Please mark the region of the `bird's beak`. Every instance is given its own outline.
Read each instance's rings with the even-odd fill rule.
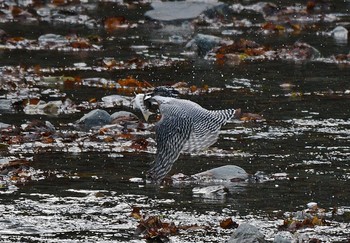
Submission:
[[[147,110],[141,110],[141,111],[143,115],[145,120],[148,121],[150,115],[155,114]]]
[[[148,121],[150,115],[155,114],[151,112],[146,108],[146,107],[144,103],[144,98],[145,100],[146,96],[145,94],[137,94],[133,100],[131,102],[132,107],[134,110],[139,109],[142,113],[144,117],[145,120]]]

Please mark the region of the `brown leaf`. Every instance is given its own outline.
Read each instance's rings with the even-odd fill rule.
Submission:
[[[97,98],[91,98],[91,100],[90,98],[88,102],[91,103],[96,103],[97,102]]]
[[[81,41],[77,41],[70,43],[70,46],[74,48],[83,49],[87,49],[91,47],[91,44],[84,40],[79,40]]]
[[[104,138],[104,142],[110,143],[114,141],[114,138],[110,136],[108,136]]]
[[[142,217],[140,212],[140,208],[138,207],[133,207],[132,214],[131,212],[130,216],[136,219],[141,219]]]
[[[195,85],[191,85],[193,86],[190,86],[190,90],[193,94],[196,90],[197,92],[197,87]]]
[[[11,10],[11,12],[14,18],[15,17],[19,15],[23,12],[23,10],[17,6],[13,6]]]
[[[54,139],[51,137],[42,137],[41,142],[46,144],[50,144],[54,143]]]
[[[255,121],[264,120],[264,119],[261,115],[252,113],[242,113],[241,117],[240,118],[241,121]]]
[[[220,222],[220,226],[221,228],[226,229],[237,228],[239,225],[235,222],[231,219],[233,218],[228,218],[226,219],[225,219]]]
[[[118,16],[120,17],[113,17],[107,18],[104,22],[104,26],[108,31],[112,31],[117,29],[121,27],[121,25],[125,24],[126,22],[126,18],[122,16]]]
[[[131,76],[126,77],[128,78],[118,80],[118,82],[121,86],[126,87],[124,86],[131,87],[143,87],[144,85],[143,83],[135,79]]]

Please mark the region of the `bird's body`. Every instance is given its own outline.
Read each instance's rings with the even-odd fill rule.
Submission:
[[[208,110],[191,101],[177,98],[155,95],[148,98],[143,97],[144,100],[158,104],[161,118],[155,126],[157,149],[156,157],[148,174],[153,181],[159,183],[171,169],[173,164],[178,158],[181,152],[193,152],[202,150],[207,148],[216,142],[218,138],[220,128],[230,119],[236,115],[236,110],[232,109],[220,110]],[[145,109],[144,105],[141,109]]]

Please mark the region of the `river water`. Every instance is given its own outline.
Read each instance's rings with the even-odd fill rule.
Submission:
[[[239,223],[247,222],[256,226],[269,242],[273,240],[283,222],[291,213],[306,209],[309,202],[316,202],[324,211],[323,215],[330,225],[299,229],[294,237],[304,242],[314,238],[326,242],[348,242],[350,238],[350,194],[349,190],[350,170],[350,104],[350,61],[336,61],[333,56],[350,53],[347,40],[332,38],[331,31],[338,25],[350,27],[350,1],[331,1],[335,5],[308,16],[314,18],[326,15],[332,20],[317,20],[311,23],[299,22],[300,31],[274,30],[261,30],[261,24],[268,22],[258,11],[248,10],[256,1],[244,1],[245,10],[238,11],[238,1],[226,2],[234,11],[234,20],[249,20],[252,25],[233,26],[215,24],[217,20],[207,26],[194,27],[192,21],[178,21],[162,23],[144,17],[144,13],[152,8],[148,3],[103,3],[103,1],[50,7],[70,16],[85,14],[96,21],[96,26],[68,21],[30,21],[26,19],[2,20],[0,26],[10,37],[21,37],[32,40],[49,33],[65,36],[75,34],[80,37],[99,38],[96,49],[82,50],[46,48],[33,48],[33,44],[13,44],[3,41],[0,53],[1,83],[9,82],[8,78],[32,76],[45,81],[34,84],[36,95],[49,88],[78,104],[115,94],[125,94],[112,87],[107,88],[91,85],[69,85],[58,77],[103,78],[116,81],[131,76],[140,81],[146,81],[154,86],[185,82],[192,86],[213,88],[211,92],[199,94],[184,94],[182,98],[190,99],[209,109],[241,108],[243,112],[257,113],[263,116],[263,121],[233,121],[224,126],[217,143],[202,153],[181,155],[171,173],[193,174],[212,168],[230,164],[240,166],[250,174],[262,173],[265,179],[256,182],[224,183],[229,190],[227,195],[220,197],[201,197],[193,194],[193,188],[199,185],[186,184],[158,186],[130,181],[130,178],[143,178],[154,156],[154,143],[145,151],[124,149],[124,142],[109,145],[99,140],[81,151],[67,141],[64,149],[54,144],[48,149],[38,142],[8,143],[0,152],[4,161],[11,157],[29,159],[32,179],[0,190],[0,239],[4,242],[112,242],[125,241],[144,242],[143,237],[134,233],[140,221],[130,217],[133,207],[140,207],[144,215],[160,215],[164,221],[173,222],[177,225],[199,225],[207,228],[184,230],[168,238],[174,242],[223,242],[229,238],[234,229],[220,229],[219,222],[228,217]],[[276,58],[248,59],[239,63],[219,62],[190,52],[185,46],[197,33],[209,34],[233,40],[248,39],[277,50],[291,46],[297,41],[305,43],[319,50],[320,56],[301,60],[296,58]],[[62,133],[75,131],[70,125],[94,107],[81,105],[80,111],[56,115],[32,114],[7,106],[11,90],[2,88],[0,121],[17,127],[35,119],[51,122]],[[108,68],[99,64],[106,57],[125,63],[132,58],[142,59],[150,64],[145,68],[132,67]],[[103,26],[104,17],[124,16],[128,26],[109,29]],[[280,6],[298,8],[293,1],[274,1]],[[127,107],[109,107],[106,111],[131,110]],[[222,30],[239,30],[238,34],[224,35]],[[23,2],[21,9],[39,9]],[[57,98],[41,95],[40,99],[47,102]],[[175,36],[183,41],[174,43],[168,39]],[[59,78],[48,85],[49,76]],[[285,24],[284,20],[277,20],[276,25]],[[20,84],[14,93],[20,96]],[[153,137],[151,132],[140,136]],[[36,65],[41,71],[31,71]]]

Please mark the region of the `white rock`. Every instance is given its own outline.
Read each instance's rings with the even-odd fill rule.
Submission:
[[[222,180],[229,181],[244,180],[248,178],[248,174],[243,168],[233,165],[227,165],[219,167],[192,175],[192,177],[198,180]]]
[[[189,19],[193,19],[197,17],[206,10],[222,4],[216,1],[208,1],[204,2],[200,1],[176,1],[172,2],[152,2],[151,6],[154,10],[146,11],[145,16],[155,20],[164,21],[184,20]]]
[[[345,27],[341,26],[337,26],[336,28],[331,31],[331,36],[332,34],[333,38],[339,41],[346,41],[348,40],[349,32]]]

